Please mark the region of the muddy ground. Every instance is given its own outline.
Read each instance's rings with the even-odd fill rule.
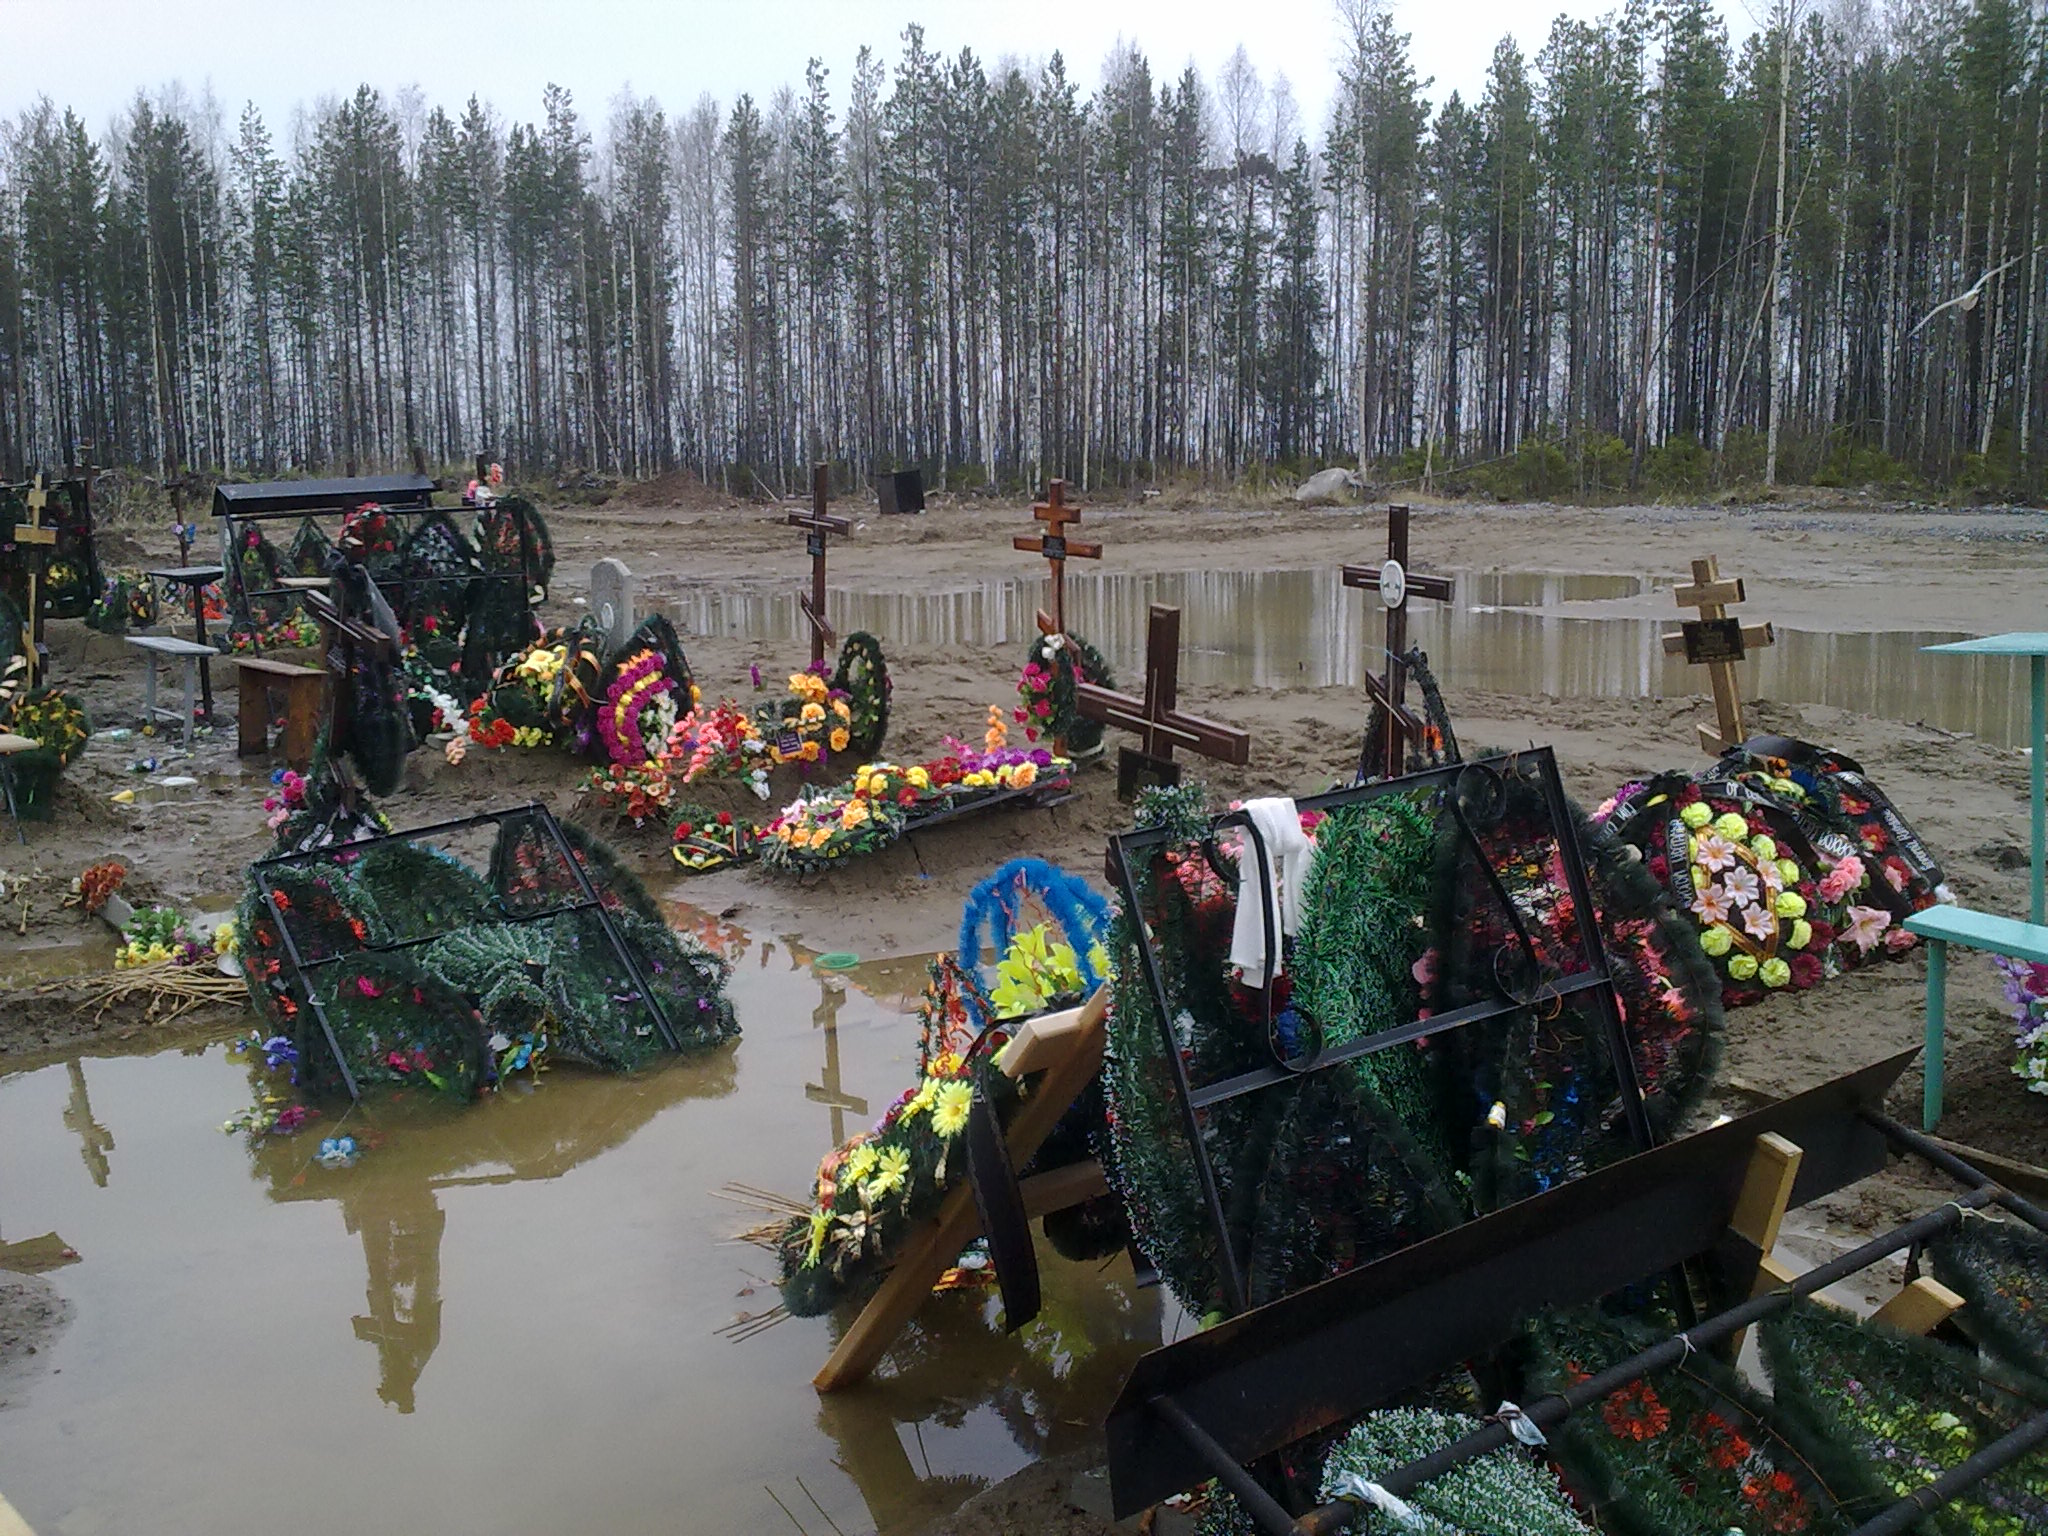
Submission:
[[[1767,506],[1589,509],[1417,504],[1413,564],[1593,572],[1677,571],[1708,552],[1749,581],[1747,614],[1809,629],[1995,631],[2044,628],[2040,595],[2048,564],[2048,512],[1932,510],[1809,500]],[[231,667],[215,669],[219,724],[185,760],[161,740],[96,738],[61,786],[57,818],[0,843],[0,1072],[73,1049],[126,1049],[155,1027],[128,1008],[93,1018],[34,984],[111,960],[111,935],[61,904],[72,876],[96,859],[121,858],[142,895],[212,911],[232,902],[242,867],[269,848],[262,804],[271,764],[235,758]],[[1085,770],[1073,800],[1053,810],[1002,813],[933,830],[866,861],[800,883],[748,869],[683,880],[657,832],[621,826],[577,792],[584,771],[556,752],[473,752],[459,767],[421,750],[387,811],[401,828],[534,797],[613,836],[656,887],[743,924],[870,957],[949,946],[967,890],[1001,860],[1027,851],[1095,876],[1108,834],[1128,824],[1108,768]],[[2026,901],[2027,762],[2024,754],[1922,725],[1767,699],[1753,705],[1754,725],[1831,745],[1859,759],[1944,860],[1957,895],[1968,904],[2018,914]],[[690,489],[656,486],[601,506],[549,508],[560,559],[548,617],[573,623],[595,557],[620,555],[655,599],[692,585],[785,592],[808,574],[800,537],[781,523],[785,508],[735,504]],[[1918,955],[1731,1014],[1722,1081],[1708,1112],[1801,1088],[1919,1041],[1924,968]],[[1381,557],[1385,519],[1369,509],[1203,508],[1149,504],[1089,508],[1086,529],[1108,546],[1105,566],[1131,570],[1300,567]],[[1592,803],[1644,772],[1700,766],[1693,727],[1709,717],[1705,699],[1613,700],[1463,693],[1447,701],[1466,747],[1555,746],[1571,792]],[[1217,797],[1325,790],[1349,771],[1365,710],[1352,689],[1237,690],[1183,686],[1181,706],[1254,732],[1248,768],[1199,767]],[[2048,1165],[2048,1098],[2024,1094],[2009,1072],[2012,1028],[1989,960],[1959,955],[1950,986],[1947,1136],[2032,1164]],[[1029,521],[1023,504],[971,503],[895,519],[843,506],[860,526],[831,552],[833,585],[903,591],[1037,569],[1008,543]],[[887,755],[906,762],[939,751],[947,734],[977,737],[987,705],[1014,702],[1016,650],[954,646],[922,655],[890,650],[895,692]],[[136,725],[142,669],[119,642],[68,622],[51,626],[56,680],[83,692],[100,728]],[[804,659],[743,641],[684,636],[705,691],[745,694],[751,664],[777,678]],[[1820,1223],[1851,1231],[1883,1219],[1913,1188],[1901,1182],[1814,1213]],[[202,781],[196,788],[115,803],[144,753]],[[1919,1075],[1909,1070],[1894,1099],[1902,1118],[1917,1119]],[[700,798],[758,815],[764,807],[730,787]],[[175,551],[146,531],[130,553],[156,563]],[[1041,1488],[1041,1511],[1063,1502]],[[1667,611],[1662,592],[1642,612]]]

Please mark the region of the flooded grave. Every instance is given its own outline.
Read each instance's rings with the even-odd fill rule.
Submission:
[[[875,1119],[913,1079],[924,955],[818,971],[813,951],[677,905],[671,919],[730,958],[742,1041],[621,1078],[558,1068],[471,1105],[333,1103],[299,1135],[250,1145],[221,1124],[251,1103],[267,1074],[217,1043],[144,1055],[56,1059],[0,1079],[0,1244],[55,1232],[80,1256],[54,1276],[74,1318],[27,1376],[0,1383],[0,1456],[9,1500],[43,1533],[263,1533],[324,1510],[323,1528],[511,1533],[710,1530],[907,1531],[1037,1458],[1089,1444],[1133,1360],[1179,1321],[1160,1293],[1136,1289],[1127,1263],[1075,1265],[1043,1252],[1046,1307],[1015,1339],[1004,1336],[992,1290],[934,1297],[868,1388],[821,1400],[809,1386],[841,1323],[775,1321],[774,1256],[735,1237],[766,1216],[719,1193],[735,1183],[803,1199],[822,1153]],[[320,1141],[346,1135],[360,1148],[353,1166],[323,1166]]]
[[[1672,602],[1669,577],[1446,568],[1456,585],[1452,603],[1416,605],[1410,615],[1410,640],[1426,650],[1455,711],[1457,690],[1586,697],[1689,697],[1703,692],[1704,681],[1662,650],[1661,637],[1684,617]],[[1065,600],[1073,630],[1098,645],[1122,679],[1142,676],[1148,605],[1170,603],[1183,612],[1183,682],[1201,687],[1360,687],[1378,664],[1382,613],[1376,601],[1343,588],[1338,566],[1304,569],[1075,573],[1068,578]],[[2027,739],[2025,680],[2009,657],[1974,657],[1955,669],[1928,667],[1918,651],[1962,636],[1954,631],[1799,629],[1780,625],[1774,648],[1752,654],[1738,669],[1743,698],[1830,706],[1968,732],[2000,745],[2021,746]],[[1036,632],[1035,613],[1048,597],[1046,578],[1033,574],[921,591],[831,590],[829,620],[841,633],[862,628],[889,637],[890,646],[926,653],[952,646],[1023,647]],[[680,631],[778,643],[801,641],[806,623],[792,595],[763,589],[686,588],[666,605]],[[1751,604],[1758,620],[1772,617],[1764,604]]]

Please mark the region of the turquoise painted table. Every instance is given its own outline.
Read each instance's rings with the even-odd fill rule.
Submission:
[[[1926,647],[1928,653],[2029,658],[2030,670],[2031,871],[2028,924],[1954,906],[1935,906],[1906,919],[1905,928],[1921,936],[1927,945],[1926,1047],[1924,1056],[1923,1123],[1930,1132],[1941,1116],[1943,1086],[1943,1048],[1947,946],[1952,942],[2037,963],[2048,963],[2048,929],[2044,929],[2044,894],[2048,894],[2048,780],[2048,632],[2016,632]]]

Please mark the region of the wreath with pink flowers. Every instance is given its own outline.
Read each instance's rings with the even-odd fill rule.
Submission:
[[[1719,796],[1674,775],[1627,787],[1602,810],[1615,832],[1640,848],[1651,871],[1699,926],[1701,947],[1723,979],[1724,1006],[1755,1002],[1775,990],[1804,991],[1844,968],[1837,937],[1842,935],[1848,883],[1862,870],[1828,870],[1832,900],[1822,894],[1818,855],[1792,822],[1761,801],[1733,792]]]

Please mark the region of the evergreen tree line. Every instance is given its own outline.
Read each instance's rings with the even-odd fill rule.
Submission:
[[[1717,478],[1925,479],[2005,490],[2040,486],[2048,409],[2048,11],[2036,0],[1842,0],[1826,13],[1781,0],[1771,23],[1737,47],[1707,0],[1634,0],[1598,23],[1559,19],[1533,58],[1502,39],[1478,99],[1428,100],[1400,30],[1376,0],[1345,0],[1335,102],[1319,135],[1239,51],[1214,80],[1157,77],[1139,51],[1117,51],[1086,91],[1057,53],[1042,68],[936,55],[913,25],[892,65],[861,49],[840,112],[822,63],[766,103],[703,99],[680,115],[623,97],[596,126],[551,86],[538,121],[509,123],[477,96],[456,112],[365,88],[300,114],[284,147],[252,105],[230,129],[210,104],[140,96],[102,139],[45,98],[0,132],[0,470],[95,462],[237,475],[464,462],[481,449],[521,475],[691,473],[740,491],[796,489],[814,457],[856,476],[912,464],[951,487],[1034,485],[1057,473],[1090,487],[1365,463],[1370,474],[1523,490],[1700,489]]]

